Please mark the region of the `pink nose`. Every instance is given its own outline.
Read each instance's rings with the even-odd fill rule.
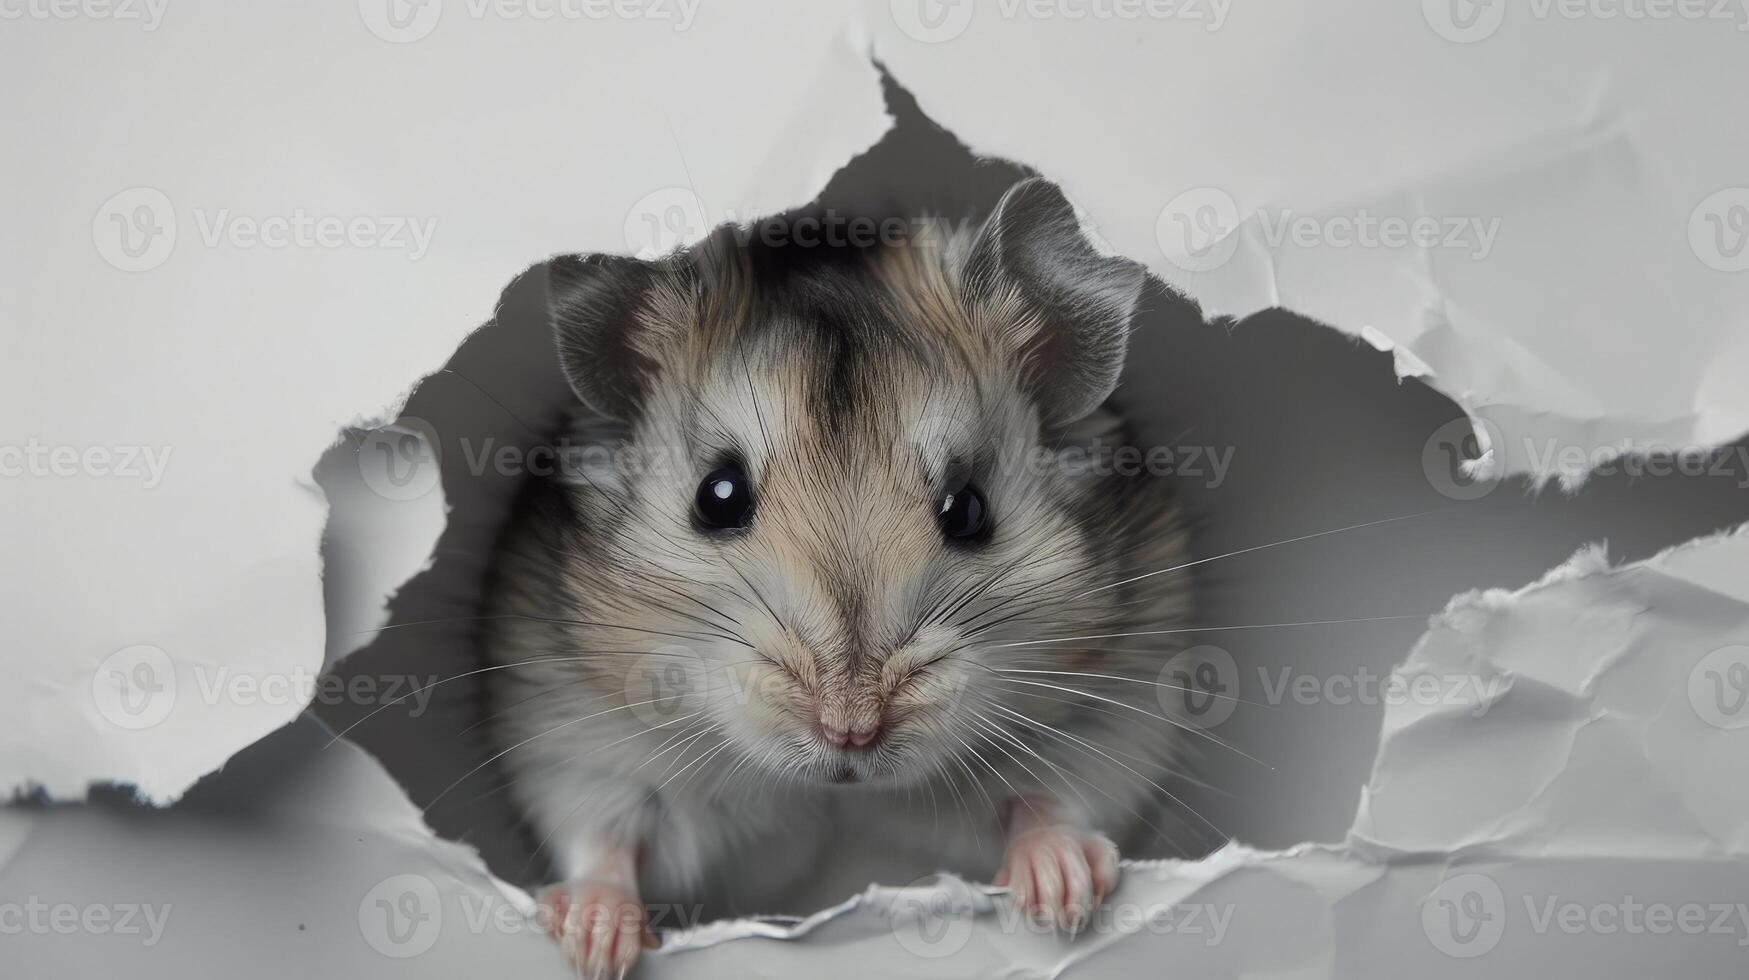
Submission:
[[[851,731],[842,730],[822,723],[820,730],[823,738],[835,747],[841,749],[867,749],[879,738],[880,728],[876,727]]]

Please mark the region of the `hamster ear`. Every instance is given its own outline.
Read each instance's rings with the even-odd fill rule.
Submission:
[[[629,421],[636,416],[657,366],[637,340],[659,274],[651,263],[621,256],[605,255],[558,256],[548,263],[548,311],[561,366],[575,393],[592,409],[611,418]]]
[[[1100,255],[1084,236],[1072,207],[1055,185],[1041,178],[1028,178],[1008,190],[976,236],[964,267],[963,280],[974,301],[986,302],[999,309],[1016,302],[1023,310],[1013,317],[1011,342],[1024,366],[1047,424],[1060,425],[1075,421],[1096,409],[1114,390],[1122,368],[1133,317],[1146,279],[1143,266],[1128,259]]]

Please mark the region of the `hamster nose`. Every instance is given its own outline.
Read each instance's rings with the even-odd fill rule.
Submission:
[[[858,750],[868,749],[877,741],[881,733],[878,724],[870,727],[846,730],[822,722],[820,728],[821,735],[830,744],[839,749]]]

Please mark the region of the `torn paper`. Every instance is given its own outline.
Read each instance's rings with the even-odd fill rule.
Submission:
[[[1519,591],[1491,590],[1458,598],[1435,622],[1399,673],[1406,678],[1485,674],[1511,678],[1492,703],[1392,708],[1360,818],[1346,843],[1261,853],[1235,845],[1199,862],[1128,863],[1123,884],[1085,934],[1068,943],[1015,915],[1000,890],[946,879],[866,892],[803,922],[702,924],[673,936],[640,967],[640,976],[803,975],[823,967],[842,977],[1127,976],[1169,969],[1191,976],[1400,977],[1539,977],[1558,967],[1600,977],[1737,976],[1749,941],[1746,805],[1736,773],[1749,763],[1739,734],[1749,723],[1741,665],[1749,662],[1749,533],[1739,531],[1616,569],[1592,551]],[[75,946],[49,928],[8,940],[12,965],[23,977],[118,971],[155,976],[219,967],[288,978],[315,969],[376,976],[468,975],[489,969],[560,978],[567,968],[540,931],[526,895],[493,883],[468,849],[432,840],[385,773],[357,751],[307,723],[274,736],[169,812],[100,808],[5,813],[0,897],[49,922],[59,907],[104,925]]]
[[[1749,17],[1737,4],[1476,4],[1461,0],[1304,5],[1299,15],[1229,3],[915,3],[899,0],[866,8],[879,58],[916,90],[924,110],[982,153],[1026,161],[1064,186],[1115,249],[1139,260],[1215,314],[1238,316],[1283,306],[1396,350],[1400,374],[1422,376],[1501,434],[1491,467],[1577,482],[1615,454],[1707,448],[1749,432],[1749,397],[1735,380],[1749,367],[1749,185],[1737,164],[1749,151],[1749,131],[1717,122],[1717,98],[1749,84],[1742,44]],[[1002,77],[1001,99],[963,78]]]
[[[158,20],[122,17],[119,10],[28,6],[0,32],[0,74],[22,93],[0,111],[10,132],[35,134],[6,162],[9,288],[0,295],[0,315],[16,336],[0,398],[2,460],[27,469],[4,480],[7,563],[7,665],[32,683],[0,687],[0,715],[29,721],[0,747],[0,785],[78,799],[92,780],[126,781],[152,800],[169,801],[240,748],[296,717],[307,701],[295,696],[202,697],[233,684],[306,692],[325,663],[321,539],[327,510],[310,470],[346,427],[391,421],[412,386],[490,316],[501,288],[531,264],[561,250],[638,251],[652,234],[703,234],[674,200],[701,202],[708,219],[797,205],[886,126],[875,76],[844,5],[802,1],[685,22],[675,4],[644,4],[635,16],[542,16],[530,5],[364,3],[251,11],[212,1],[173,5]],[[383,505],[424,511],[440,500],[393,486]],[[367,469],[404,446],[386,437],[358,448]],[[366,609],[338,626],[371,626]],[[433,530],[428,514],[402,522]],[[101,707],[123,705],[119,725]]]

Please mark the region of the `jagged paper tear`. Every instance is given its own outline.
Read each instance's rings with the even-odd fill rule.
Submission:
[[[1681,962],[1685,977],[1736,977],[1749,947],[1749,798],[1740,774],[1749,764],[1749,577],[1749,531],[1740,530],[1617,569],[1589,550],[1525,589],[1477,592],[1454,599],[1397,674],[1404,684],[1482,677],[1488,697],[1389,707],[1376,769],[1347,842],[1271,853],[1231,845],[1203,861],[1127,863],[1124,882],[1086,934],[1066,943],[1017,917],[999,890],[946,878],[905,888],[878,887],[802,922],[715,922],[674,936],[641,967],[643,977],[806,975],[823,967],[843,977],[1136,976],[1434,977],[1486,970],[1491,977],[1542,977],[1557,966],[1593,976],[1639,977]],[[52,933],[9,938],[8,955],[24,976],[117,971],[165,976],[225,968],[265,975],[429,976],[435,963],[457,976],[483,971],[565,977],[556,949],[541,935],[528,896],[492,880],[470,848],[433,839],[391,779],[362,753],[304,720],[299,737],[247,752],[211,791],[166,811],[0,813],[0,895],[54,896],[57,903],[139,901],[129,928],[73,947]]]
[[[0,296],[6,323],[77,325],[30,335],[0,396],[13,464],[46,467],[42,479],[6,480],[7,594],[13,684],[0,685],[0,710],[28,740],[0,750],[0,784],[78,799],[93,781],[121,781],[165,802],[303,709],[302,699],[177,698],[153,724],[130,728],[173,676],[190,692],[222,673],[311,677],[322,666],[321,499],[307,481],[310,464],[343,426],[377,416],[486,317],[501,285],[534,258],[559,251],[664,248],[719,220],[798,204],[886,126],[864,37],[937,118],[981,150],[1025,160],[1064,184],[1103,238],[1220,313],[1285,304],[1370,340],[1473,413],[1498,470],[1578,477],[1621,447],[1715,445],[1749,428],[1743,249],[1724,237],[1749,199],[1735,184],[1749,131],[1718,124],[1712,109],[1747,80],[1736,33],[1699,19],[1658,30],[1515,13],[1489,37],[1451,39],[1436,5],[1373,2],[1303,13],[1228,10],[1219,31],[1184,16],[1042,24],[1013,5],[952,6],[947,21],[917,21],[907,5],[770,4],[674,38],[643,23],[609,20],[568,36],[536,21],[474,24],[457,11],[416,39],[385,37],[369,7],[244,9],[217,3],[179,5],[142,45],[126,23],[25,24],[0,36],[0,74],[40,97],[8,100],[9,129],[38,135],[8,165],[13,226],[4,257],[19,283]],[[1264,854],[1233,848],[1198,864],[1133,865],[1116,903],[1145,913],[1067,948],[1000,916],[1001,901],[962,884],[874,890],[785,942],[769,926],[714,926],[649,960],[648,973],[802,972],[822,945],[844,975],[1029,975],[1173,968],[1216,975],[1443,975],[1482,955],[1493,972],[1564,967],[1630,975],[1678,960],[1694,975],[1722,975],[1743,956],[1744,833],[1745,549],[1741,533],[1613,571],[1586,555],[1536,587],[1458,599],[1403,668],[1407,676],[1467,671],[1499,681],[1494,699],[1457,709],[1394,708],[1353,835],[1343,844]],[[527,897],[494,883],[468,849],[434,840],[388,775],[355,750],[312,733],[285,769],[219,774],[215,797],[255,804],[141,814],[103,808],[0,812],[0,896],[157,906],[164,928],[149,948],[114,922],[101,941],[72,946],[54,928],[6,939],[19,975],[209,969],[427,975],[433,961],[458,971],[564,975],[545,940],[521,924]],[[225,222],[280,218],[310,199],[350,216],[442,219],[414,263],[402,252],[249,249]],[[1477,221],[1471,256],[1434,247],[1305,249],[1274,241],[1293,214],[1354,219],[1360,214]],[[372,601],[419,566],[440,523],[441,496],[416,497]],[[137,449],[136,475],[55,472],[61,447]],[[1215,269],[1170,243],[1213,206]],[[137,253],[126,228],[171,234]],[[482,76],[526,98],[506,101],[477,84]],[[383,119],[420,119],[384,139]]]

